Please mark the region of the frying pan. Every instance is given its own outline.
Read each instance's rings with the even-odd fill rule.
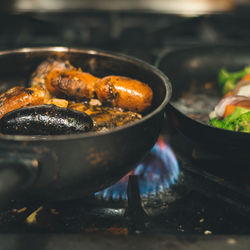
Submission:
[[[133,168],[153,146],[159,135],[164,115],[164,109],[171,96],[171,86],[166,76],[153,66],[133,58],[121,55],[99,51],[58,47],[47,47],[45,48],[25,48],[16,50],[0,52],[0,90],[4,91],[15,85],[27,85],[31,74],[42,61],[52,57],[70,61],[75,66],[100,77],[116,74],[131,77],[147,83],[152,88],[154,96],[152,105],[150,109],[141,120],[101,133],[89,132],[84,134],[52,136],[22,136],[0,135],[0,201],[12,199],[27,201],[38,201],[74,199],[87,196],[112,184]]]
[[[209,125],[209,118],[208,116],[220,99],[222,95],[217,82],[218,71],[223,67],[231,71],[239,70],[250,64],[250,46],[244,45],[228,45],[215,45],[186,48],[170,52],[162,56],[157,65],[159,69],[163,71],[169,78],[172,84],[173,91],[171,101],[167,108],[167,112],[171,122],[178,130],[197,146],[232,162],[248,162],[250,157],[250,134],[246,133],[230,131],[213,127]]]

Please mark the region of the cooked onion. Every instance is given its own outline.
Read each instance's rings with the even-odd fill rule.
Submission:
[[[250,108],[250,98],[245,96],[237,95],[231,95],[226,97],[225,97],[222,99],[220,101],[216,106],[214,110],[216,115],[218,118],[222,118],[223,116],[227,105],[229,105],[242,104],[238,106],[249,106]]]
[[[243,96],[250,97],[250,81],[248,80],[246,81],[239,81],[236,85],[233,91],[232,92],[233,95],[239,95]]]

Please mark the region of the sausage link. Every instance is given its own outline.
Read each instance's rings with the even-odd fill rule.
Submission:
[[[13,110],[23,107],[27,106],[31,106],[43,104],[45,97],[46,91],[42,88],[38,86],[36,87],[30,88],[18,87],[14,87],[4,93],[0,95],[0,118],[1,118],[7,113]]]
[[[58,70],[54,70],[50,72],[47,75],[45,83],[46,88],[50,91],[50,93],[57,95],[60,95],[60,93],[66,94],[68,96],[78,98],[93,98],[95,94],[94,93],[94,89],[95,83],[99,78],[96,77],[88,73],[83,72],[75,70],[64,70],[62,71]]]
[[[42,63],[38,68],[35,75],[39,78],[45,79],[43,87],[50,93],[50,96],[46,95],[48,100],[54,96],[59,97],[63,96],[63,94],[69,97],[73,97],[79,100],[84,99],[89,99],[97,97],[101,102],[108,103],[115,107],[119,107],[128,110],[136,112],[144,112],[151,104],[153,96],[153,93],[150,87],[146,84],[140,81],[126,77],[113,75],[105,77],[101,79],[96,77],[89,73],[83,72],[79,69],[75,68],[66,62],[55,61],[52,63]],[[37,82],[34,77],[33,82]]]
[[[45,87],[45,80],[48,73],[53,70],[61,70],[59,71],[66,70],[72,70],[76,69],[68,62],[70,61],[52,60],[48,59],[40,64],[37,68],[32,74],[31,79],[31,86],[33,87],[38,86]]]
[[[43,87],[46,91],[46,99],[48,100],[54,96],[51,96],[51,91],[48,90],[45,86],[45,81],[48,73],[52,71],[53,70],[61,70],[59,71],[66,70],[72,70],[76,69],[68,62],[70,61],[55,60],[49,59],[41,63],[33,73],[31,79],[31,86],[33,87],[38,86]]]
[[[141,112],[147,109],[151,104],[153,96],[153,93],[150,87],[146,84],[140,81],[126,77],[120,76],[107,76],[96,82],[95,89],[98,99],[102,102],[111,103],[113,106],[136,112]]]

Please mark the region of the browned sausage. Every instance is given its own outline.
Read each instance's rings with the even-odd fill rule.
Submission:
[[[33,87],[38,86],[43,87],[46,91],[46,99],[48,100],[53,97],[51,92],[47,90],[47,89],[45,86],[45,81],[47,74],[53,70],[61,70],[59,71],[66,70],[72,70],[76,69],[69,63],[69,61],[56,60],[48,59],[40,64],[32,75],[31,80],[31,86]]]
[[[99,100],[103,102],[111,103],[113,106],[136,112],[141,112],[148,108],[151,104],[153,96],[153,93],[150,87],[146,84],[140,81],[126,77],[120,76],[107,76],[97,81],[95,87],[95,91]]]
[[[76,69],[68,63],[57,61],[54,62],[49,64],[44,63],[38,67],[36,75],[44,80],[44,88],[48,90],[50,94],[46,96],[49,98],[55,96],[59,97],[63,94],[80,100],[85,98],[88,99],[95,98],[96,95],[101,102],[110,103],[115,107],[119,107],[130,111],[141,112],[147,109],[151,104],[153,96],[153,93],[150,87],[146,84],[140,81],[126,77],[120,76],[108,76],[101,79],[98,78],[89,73],[84,72]],[[37,82],[33,77],[33,81]]]
[[[45,84],[46,88],[50,91],[50,93],[57,95],[60,95],[60,93],[63,93],[69,96],[77,98],[93,98],[94,96],[94,89],[95,83],[99,78],[96,77],[88,73],[83,72],[75,70],[53,70],[47,74]]]
[[[0,118],[10,111],[26,106],[30,106],[43,104],[44,102],[46,91],[42,88],[37,86],[37,87],[30,88],[18,87],[14,87],[4,93],[0,95]]]
[[[45,87],[45,79],[48,73],[53,70],[71,70],[76,69],[68,62],[70,61],[52,60],[48,59],[40,64],[32,75],[31,80],[31,85],[32,87],[37,86]]]

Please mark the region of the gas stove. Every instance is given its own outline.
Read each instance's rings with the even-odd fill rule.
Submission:
[[[13,201],[8,208],[0,213],[0,239],[5,249],[27,249],[31,248],[54,249],[106,248],[153,247],[160,249],[185,249],[195,247],[226,249],[245,249],[249,246],[250,222],[250,173],[246,166],[226,169],[222,166],[223,159],[219,159],[194,145],[175,130],[166,117],[161,135],[157,143],[141,164],[116,184],[105,190],[101,190],[87,198],[80,200],[25,204]],[[233,13],[201,16],[190,18],[172,14],[161,14],[144,12],[90,11],[59,13],[18,13],[1,15],[0,35],[1,33],[0,49],[10,49],[24,47],[55,46],[63,46],[89,48],[113,51],[133,56],[156,65],[163,55],[172,50],[201,44],[249,42],[250,36],[247,11],[240,10]]]

